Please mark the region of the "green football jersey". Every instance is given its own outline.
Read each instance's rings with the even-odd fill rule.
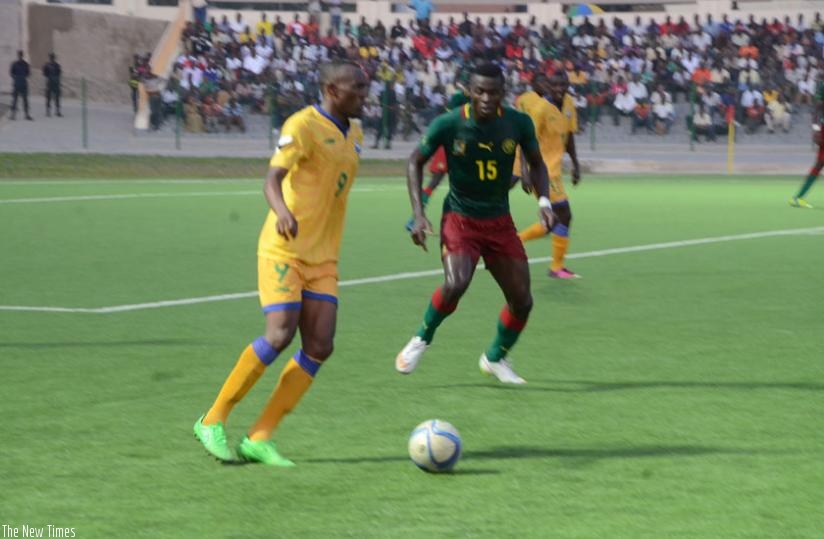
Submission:
[[[527,152],[540,151],[533,123],[529,116],[509,107],[502,107],[495,118],[485,122],[477,122],[472,116],[471,105],[467,104],[437,117],[430,125],[419,146],[420,153],[427,158],[431,157],[440,145],[444,147],[448,164],[450,189],[445,199],[443,210],[477,218],[495,217],[509,213],[509,190],[517,146]]]
[[[450,97],[448,102],[446,106],[447,111],[455,109],[462,106],[470,101],[468,96],[464,92],[460,91],[455,93]]]
[[[824,81],[818,84],[816,95],[817,105],[821,105],[824,101]],[[824,124],[824,111],[821,112],[822,116],[817,119],[820,124]]]

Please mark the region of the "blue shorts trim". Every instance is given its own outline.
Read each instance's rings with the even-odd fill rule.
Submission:
[[[280,303],[267,305],[262,307],[263,313],[266,314],[270,312],[288,310],[299,310],[301,306],[301,302],[288,302],[286,303]]]
[[[338,305],[338,298],[332,295],[319,293],[306,290],[302,291],[302,297],[305,298],[329,302]]]

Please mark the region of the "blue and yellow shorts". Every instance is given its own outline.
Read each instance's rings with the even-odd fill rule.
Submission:
[[[258,282],[260,302],[264,313],[281,310],[299,309],[304,298],[326,301],[337,304],[338,288],[338,275],[336,262],[330,262],[314,265],[307,264],[296,260],[280,260],[258,257]]]
[[[563,201],[569,199],[565,190],[562,175],[562,163],[558,161],[556,162],[547,163],[550,183],[549,195],[550,201],[553,203]]]

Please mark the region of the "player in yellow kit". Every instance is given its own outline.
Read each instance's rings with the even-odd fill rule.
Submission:
[[[572,181],[574,186],[580,182],[580,169],[573,135],[578,130],[576,109],[572,97],[567,93],[568,83],[565,71],[559,71],[549,77],[542,73],[535,74],[532,84],[534,91],[527,92],[518,97],[515,103],[517,109],[528,114],[532,119],[536,127],[536,134],[540,144],[541,153],[549,174],[550,186],[550,200],[557,219],[551,231],[553,257],[548,274],[552,278],[571,279],[581,277],[564,266],[564,261],[569,243],[569,233],[572,217],[569,202],[562,179],[562,161],[565,153],[569,153],[572,163]],[[545,236],[548,232],[540,223],[536,223],[518,233],[523,242]],[[521,170],[515,170],[515,175],[522,175]]]
[[[261,305],[266,319],[266,333],[245,348],[208,412],[195,423],[194,433],[210,454],[224,461],[233,459],[223,429],[230,412],[258,380],[264,371],[290,343],[299,328],[303,347],[285,365],[271,398],[238,447],[237,454],[241,459],[277,466],[294,466],[293,462],[280,455],[271,437],[282,418],[296,406],[311,384],[319,368],[332,353],[336,322],[338,282],[337,263],[348,194],[357,171],[363,139],[360,123],[350,120],[360,116],[369,88],[369,79],[357,63],[333,60],[320,68],[320,81],[323,93],[322,104],[305,108],[288,118],[283,126],[264,187],[264,193],[270,208],[258,243],[258,282]]]

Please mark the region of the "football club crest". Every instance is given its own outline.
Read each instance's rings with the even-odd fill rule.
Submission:
[[[454,140],[453,144],[452,153],[457,156],[461,156],[465,155],[466,151],[466,142],[463,140]]]
[[[503,151],[507,154],[514,154],[516,147],[516,142],[512,139],[507,138],[503,141],[502,146]]]

